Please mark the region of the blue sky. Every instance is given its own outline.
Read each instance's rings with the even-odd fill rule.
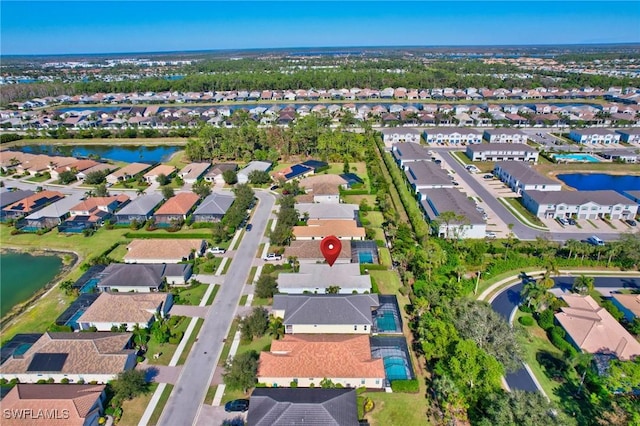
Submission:
[[[0,24],[0,55],[23,54],[101,53],[254,48],[341,46],[551,44],[640,42],[640,2],[634,0],[617,2],[599,1],[532,1],[373,2],[369,1],[343,2],[323,1],[248,2],[234,1],[219,2],[129,1],[46,1],[42,2],[2,0]]]

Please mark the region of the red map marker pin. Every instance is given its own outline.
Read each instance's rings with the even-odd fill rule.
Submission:
[[[342,247],[341,241],[335,236],[331,235],[326,237],[321,241],[320,246],[321,251],[328,264],[332,266],[338,257],[341,251]]]

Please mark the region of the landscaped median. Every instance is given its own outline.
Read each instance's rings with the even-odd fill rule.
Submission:
[[[545,226],[534,223],[536,221],[541,224],[541,221],[529,212],[516,200],[512,198],[498,197],[497,200],[519,220],[524,225],[537,230],[546,231],[550,230]]]

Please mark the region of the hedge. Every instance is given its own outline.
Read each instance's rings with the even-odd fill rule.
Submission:
[[[531,326],[534,324],[534,320],[532,317],[528,316],[523,316],[518,319],[518,320],[521,325],[526,326]]]
[[[406,393],[419,393],[419,383],[417,379],[412,379],[410,380],[395,380],[391,381],[391,388],[393,392]]]

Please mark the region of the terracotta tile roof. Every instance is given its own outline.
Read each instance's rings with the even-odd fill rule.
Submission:
[[[613,298],[619,302],[623,306],[630,311],[637,317],[640,317],[640,294],[612,294]]]
[[[100,163],[93,160],[87,159],[81,159],[83,160],[78,160],[66,166],[65,169],[70,170],[70,169],[74,169],[79,172],[79,171],[83,171],[90,168],[95,166]]]
[[[329,235],[334,235],[341,239],[346,238],[365,238],[365,229],[363,228],[357,227],[355,220],[335,220],[313,219],[309,219],[306,226],[293,226],[293,235],[297,238],[322,238]]]
[[[321,175],[323,174],[319,175],[310,176],[300,180],[300,186],[310,191],[315,191],[315,185],[332,185],[336,187],[336,188],[347,183],[345,179],[338,175],[332,174]]]
[[[31,212],[40,205],[44,206],[44,204],[53,202],[64,198],[64,196],[61,192],[45,190],[34,194],[21,200],[7,206],[3,208],[3,210],[20,211],[26,213]]]
[[[111,176],[119,178],[126,176],[134,176],[150,167],[150,164],[140,163],[131,163],[112,173]]]
[[[110,293],[106,292],[101,294],[85,312],[79,317],[78,322],[85,323],[106,322],[121,323],[148,323],[154,316],[167,302],[169,293]]]
[[[196,204],[200,197],[196,194],[191,192],[183,192],[179,193],[172,197],[156,211],[155,215],[186,214]]]
[[[561,308],[561,312],[556,314],[555,317],[578,347],[587,353],[612,353],[622,360],[628,360],[633,357],[640,355],[640,343],[614,319],[612,315],[603,308],[590,296],[585,296],[565,294],[560,297],[570,306]]]
[[[316,195],[339,195],[339,188],[337,185],[329,183],[318,183],[314,185],[313,190],[313,194]]]
[[[320,249],[320,240],[301,240],[297,241],[292,241],[290,246],[285,248],[284,255],[285,259],[291,256],[295,256],[299,259],[311,259],[324,260],[324,257]],[[347,240],[348,241],[341,241],[342,247],[340,254],[339,254],[338,259],[351,259],[351,242]]]
[[[385,373],[382,359],[372,359],[370,343],[368,335],[338,335],[328,334],[308,335],[301,334],[297,335],[286,335],[281,339],[272,341],[270,352],[261,352],[257,376],[266,378],[275,377],[334,378],[385,378]]]
[[[0,374],[23,374],[28,372],[28,368],[35,354],[68,354],[60,373],[65,374],[117,374],[125,369],[129,356],[135,352],[131,349],[125,349],[132,336],[130,333],[64,333],[46,332],[26,351],[22,357],[8,359],[0,367]]]
[[[148,172],[143,176],[146,178],[152,178],[160,175],[161,174],[168,176],[175,172],[176,168],[172,166],[161,164],[160,164]]]
[[[26,418],[20,419],[10,416],[3,416],[2,425],[8,425],[32,426],[38,425],[83,426],[88,415],[100,407],[100,399],[106,385],[45,384],[18,384],[8,393],[2,401],[2,409],[12,412],[32,413]]]
[[[164,259],[169,263],[176,263],[181,260],[189,258],[193,250],[199,253],[203,245],[203,239],[164,239],[160,241],[152,239],[138,239],[132,241],[127,247],[128,252],[124,257],[125,262],[130,261],[150,259]]]
[[[122,203],[129,200],[128,196],[124,194],[120,194],[116,196],[104,197],[90,197],[75,206],[70,209],[70,211],[88,211],[90,212],[97,209],[101,208],[105,209],[109,205],[115,201]]]

